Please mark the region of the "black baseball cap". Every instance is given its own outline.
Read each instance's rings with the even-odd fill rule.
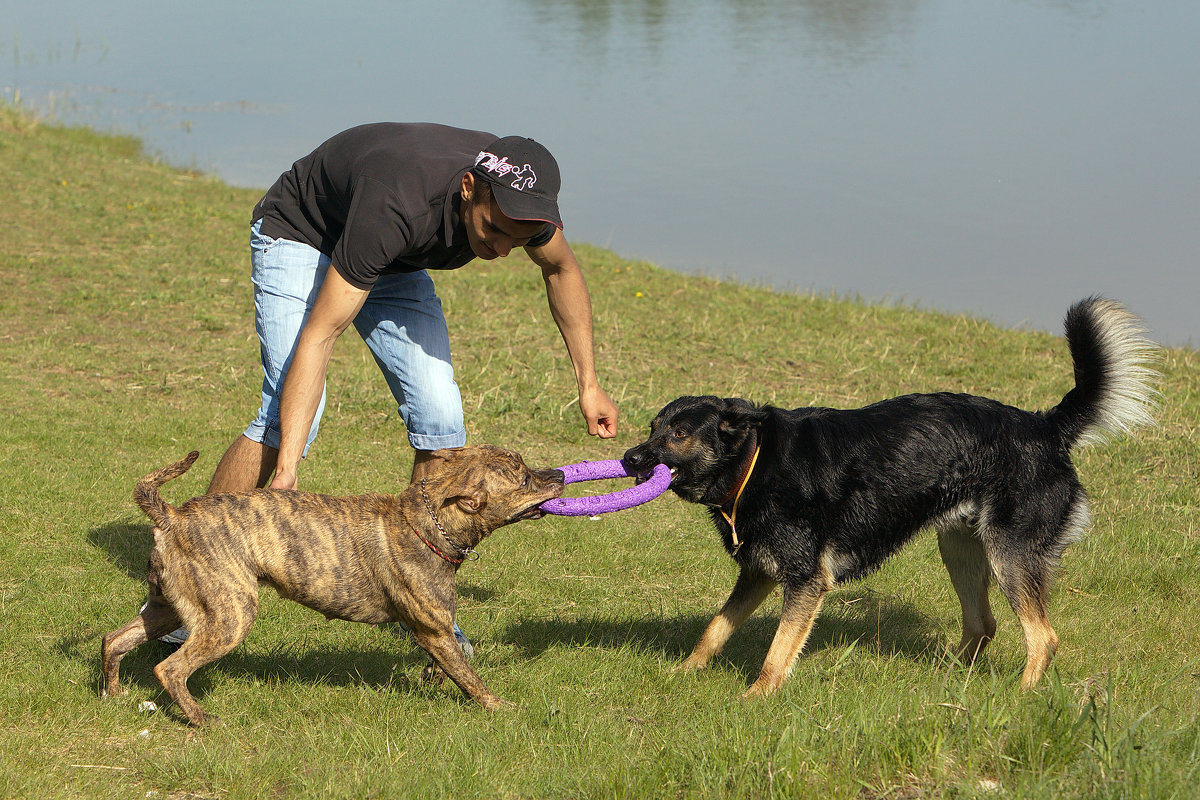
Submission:
[[[557,162],[548,150],[533,139],[515,136],[497,139],[477,155],[472,172],[478,177],[491,185],[493,195],[502,213],[514,220],[547,222],[562,230],[563,226],[557,203],[561,180]]]

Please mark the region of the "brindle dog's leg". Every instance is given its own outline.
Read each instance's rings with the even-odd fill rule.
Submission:
[[[163,565],[161,552],[157,544],[150,551],[147,571],[148,593],[146,604],[134,619],[121,628],[108,634],[103,638],[101,651],[102,663],[102,676],[105,683],[103,696],[117,696],[123,691],[119,685],[119,666],[122,659],[127,653],[149,640],[156,639],[179,628],[181,621],[176,611],[163,595],[161,586]],[[156,526],[153,531],[156,541],[161,532]]]
[[[955,653],[964,663],[971,664],[993,638],[996,631],[996,622],[991,610],[988,595],[991,571],[984,545],[972,527],[962,523],[948,525],[938,530],[939,550],[961,605],[963,622],[963,634]]]
[[[826,593],[833,587],[834,583],[828,572],[820,572],[806,583],[796,587],[784,586],[782,611],[779,625],[758,678],[742,696],[747,698],[769,694],[777,690],[789,674],[809,635]]]
[[[178,628],[182,622],[173,608],[160,596],[151,594],[146,606],[134,619],[121,628],[104,636],[101,650],[104,685],[103,696],[117,696],[125,691],[119,686],[119,666],[122,659],[127,653],[146,642],[160,637]]]
[[[720,611],[708,625],[689,657],[677,667],[676,671],[690,671],[706,667],[714,656],[720,652],[734,631],[744,623],[776,586],[775,581],[758,571],[743,568],[740,573],[730,596]]]
[[[428,652],[442,670],[468,695],[486,709],[493,710],[513,706],[513,704],[500,698],[490,691],[469,664],[460,646],[455,638],[451,627],[437,630],[421,629],[414,630],[414,637],[419,645]]]
[[[154,670],[156,676],[187,717],[192,726],[200,726],[208,722],[220,722],[217,717],[207,714],[190,693],[187,687],[187,679],[200,667],[213,662],[230,652],[246,637],[257,615],[258,601],[256,586],[242,591],[227,586],[223,591],[220,612],[192,620],[190,635],[180,648],[157,665]],[[202,612],[208,610],[198,604]]]

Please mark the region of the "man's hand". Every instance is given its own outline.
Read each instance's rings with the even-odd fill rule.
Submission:
[[[616,405],[601,388],[597,387],[589,391],[580,392],[580,409],[587,423],[589,435],[598,436],[603,439],[610,439],[616,436],[618,428],[618,410]]]
[[[287,472],[276,472],[268,488],[274,489],[296,490],[298,485],[298,476],[295,470]]]
[[[296,489],[298,466],[323,393],[327,366],[331,357],[335,341],[351,323],[365,302],[368,291],[351,286],[331,264],[308,319],[302,327],[290,368],[285,377],[280,394],[280,417],[281,439],[274,478],[269,488]]]
[[[588,290],[576,258],[559,229],[548,243],[540,247],[526,247],[527,253],[542,270],[550,310],[562,336],[572,363],[579,391],[580,410],[586,420],[589,434],[606,439],[616,437],[618,422],[617,406],[599,386],[594,363],[592,313]]]

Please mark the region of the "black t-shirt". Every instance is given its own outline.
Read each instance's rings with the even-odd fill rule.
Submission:
[[[461,180],[478,153],[497,138],[493,134],[434,124],[376,123],[355,127],[334,136],[296,163],[276,181],[254,208],[253,220],[262,219],[262,232],[269,236],[303,242],[328,255],[343,278],[360,289],[370,289],[380,274],[431,269],[457,269],[475,258],[460,218]],[[550,224],[529,242],[529,246],[542,246],[552,238],[556,227]]]

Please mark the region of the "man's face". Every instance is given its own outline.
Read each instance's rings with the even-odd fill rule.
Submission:
[[[522,247],[542,230],[544,224],[540,222],[529,222],[510,219],[503,214],[489,192],[483,192],[484,200],[480,200],[479,183],[469,171],[463,178],[461,215],[471,249],[477,258],[491,260],[505,256],[515,247]]]

